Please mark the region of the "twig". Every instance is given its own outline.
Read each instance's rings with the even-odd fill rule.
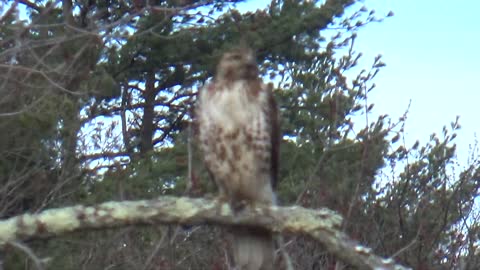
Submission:
[[[37,270],[42,270],[44,269],[43,264],[41,259],[37,257],[31,249],[27,246],[19,242],[13,241],[7,243],[9,244],[9,245],[16,248],[26,254],[33,262]]]

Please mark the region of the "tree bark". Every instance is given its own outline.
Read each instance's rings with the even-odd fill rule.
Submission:
[[[94,206],[76,206],[47,210],[38,214],[26,214],[11,218],[0,222],[0,246],[16,240],[49,237],[79,230],[96,229],[102,229],[132,225],[177,224],[190,225],[201,224],[224,225],[241,225],[258,226],[277,233],[290,233],[306,235],[323,244],[327,250],[346,263],[361,269],[403,270],[408,268],[395,264],[391,258],[385,259],[375,255],[369,248],[360,245],[347,237],[341,230],[342,217],[329,209],[311,210],[296,206],[290,207],[271,206],[267,207],[247,207],[239,212],[233,213],[228,204],[221,204],[217,201],[180,197],[164,196],[154,200],[150,200],[115,202],[108,202]]]
[[[155,99],[157,92],[155,88],[155,71],[148,71],[146,77],[146,82],[145,86],[144,95],[145,104],[142,122],[141,140],[140,144],[141,148],[141,154],[143,155],[154,149],[153,148],[153,144],[154,124],[154,117]]]

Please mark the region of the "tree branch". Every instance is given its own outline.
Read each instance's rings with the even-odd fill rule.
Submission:
[[[312,210],[296,206],[290,207],[247,207],[237,213],[233,213],[228,204],[220,204],[216,201],[181,197],[163,196],[153,200],[114,202],[108,202],[94,206],[76,206],[47,210],[37,214],[26,214],[14,217],[0,222],[0,245],[23,239],[41,238],[58,235],[74,231],[92,229],[101,229],[131,225],[173,224],[171,223],[188,225],[199,224],[226,225],[246,225],[263,227],[278,233],[291,233],[307,235],[323,244],[327,250],[345,262],[361,269],[403,270],[407,268],[395,264],[392,259],[383,259],[373,254],[369,248],[364,247],[349,239],[340,229],[342,218],[334,212],[328,209]]]
[[[40,13],[42,10],[42,8],[34,3],[30,2],[32,1],[24,0],[19,0],[18,3],[20,3],[26,6],[35,10]]]

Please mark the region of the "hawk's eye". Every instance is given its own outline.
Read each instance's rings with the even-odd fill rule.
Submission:
[[[229,58],[232,60],[237,60],[235,61],[241,60],[242,56],[243,55],[237,54],[232,54]]]

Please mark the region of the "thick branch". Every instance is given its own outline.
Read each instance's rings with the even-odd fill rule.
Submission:
[[[341,217],[329,209],[311,210],[296,206],[290,207],[248,207],[238,213],[233,213],[227,204],[220,204],[216,201],[181,197],[164,196],[154,200],[131,201],[121,202],[109,202],[94,206],[77,206],[47,210],[36,215],[27,214],[0,221],[0,245],[20,239],[26,239],[52,236],[74,231],[90,229],[99,229],[136,224],[145,225],[164,223],[171,223],[188,225],[199,224],[230,225],[252,225],[264,227],[279,233],[291,233],[307,235],[323,244],[330,252],[345,262],[361,269],[408,269],[394,264],[392,259],[383,259],[373,254],[370,249],[357,244],[340,231]]]

